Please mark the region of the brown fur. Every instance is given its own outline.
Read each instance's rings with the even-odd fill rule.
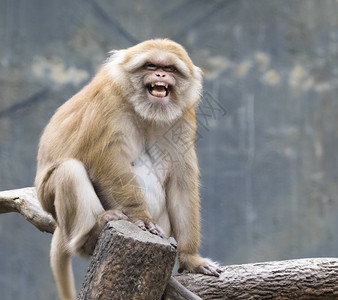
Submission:
[[[158,222],[167,235],[173,235],[178,242],[179,258],[181,267],[190,271],[216,275],[218,271],[210,261],[202,258],[197,254],[200,243],[199,184],[199,173],[195,145],[196,123],[194,110],[199,101],[201,89],[201,79],[200,70],[194,66],[185,50],[179,45],[169,40],[150,40],[125,50],[115,53],[89,84],[58,109],[45,130],[41,138],[38,156],[38,168],[35,182],[39,198],[44,209],[52,214],[58,225],[52,244],[51,255],[52,266],[62,299],[74,299],[75,295],[70,259],[74,253],[91,254],[99,231],[107,220],[127,217],[142,228],[146,228],[156,234],[161,234],[161,230],[154,223]],[[179,69],[175,73],[165,72],[167,82],[175,82],[164,105],[162,99],[150,96],[144,84],[146,76],[158,78],[158,71],[149,71],[144,66],[148,61],[161,67],[169,63]],[[150,197],[154,198],[161,215],[151,215],[150,211],[157,211],[149,206]],[[150,180],[151,195],[142,186],[140,181]],[[144,163],[140,162],[144,157],[150,160],[150,168],[145,172]],[[136,109],[142,101],[148,110]],[[134,164],[139,166],[138,172]],[[145,56],[144,60],[138,58]]]

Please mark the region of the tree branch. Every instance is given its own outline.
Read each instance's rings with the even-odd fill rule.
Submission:
[[[13,212],[17,212],[24,216],[26,219],[41,231],[44,232],[53,233],[55,229],[55,223],[51,215],[46,212],[42,209],[41,205],[37,198],[36,191],[34,187],[28,187],[30,188],[25,188],[13,190],[3,191],[0,192],[0,214],[4,213]]]
[[[223,272],[219,278],[197,274],[183,274],[170,279],[162,299],[166,300],[199,299],[196,295],[188,292],[185,287],[203,299],[309,299],[338,299],[338,258],[316,258],[314,259],[305,259],[227,266],[222,268]],[[55,223],[50,215],[43,211],[39,202],[34,187],[0,192],[0,213],[17,212],[21,214],[30,222],[40,230],[52,233],[55,228]],[[111,289],[113,285],[108,280],[103,283],[104,289]],[[98,244],[99,248],[107,240],[100,238]],[[105,272],[110,270],[100,269]],[[101,265],[99,260],[97,265]]]
[[[195,274],[189,274],[179,275],[174,277],[188,289],[199,296],[203,299],[277,299],[338,299],[338,258],[315,258],[313,259],[301,259],[291,260],[227,266],[222,268],[222,273],[219,278],[211,277]]]
[[[169,281],[162,297],[162,300],[202,300],[201,298],[186,288],[179,282],[173,277],[172,276],[169,280]]]

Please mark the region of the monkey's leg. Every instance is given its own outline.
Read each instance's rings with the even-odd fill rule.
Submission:
[[[55,194],[54,202],[56,215],[57,227],[53,237],[51,248],[51,264],[60,295],[63,300],[75,299],[75,290],[71,262],[72,255],[79,251],[88,238],[88,234],[95,224],[97,218],[104,210],[96,194],[85,169],[81,162],[74,160],[69,160],[59,165],[54,171],[49,183],[49,187],[53,189]]]
[[[55,199],[54,203],[55,207],[58,226],[61,228],[62,233],[67,239],[69,243],[67,246],[68,250],[72,253],[78,251],[86,240],[88,234],[95,224],[97,218],[104,210],[100,201],[96,194],[88,176],[87,172],[82,163],[76,160],[69,160],[64,162],[54,171],[53,178],[55,186]]]
[[[107,222],[115,220],[127,220],[128,218],[127,216],[123,214],[120,210],[115,209],[111,209],[111,210],[106,211],[99,215],[94,226],[92,228],[88,234],[88,238],[79,251],[80,254],[84,256],[90,256],[93,254],[99,235],[103,229]]]

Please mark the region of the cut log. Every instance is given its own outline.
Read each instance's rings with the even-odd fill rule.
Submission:
[[[166,286],[170,278],[175,261],[176,251],[176,242],[172,239],[163,239],[148,232],[140,230],[137,226],[127,221],[115,221],[108,223],[101,235],[99,241],[95,250],[86,276],[78,300],[88,300],[95,299],[99,300],[112,299],[124,299],[151,300],[161,299]]]

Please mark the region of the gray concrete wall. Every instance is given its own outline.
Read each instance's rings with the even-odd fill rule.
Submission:
[[[55,109],[88,82],[111,49],[123,48],[152,37],[170,37],[185,46],[195,63],[204,69],[205,75],[204,101],[199,110],[198,152],[202,175],[201,180],[203,244],[201,252],[225,264],[322,256],[338,256],[338,157],[337,153],[338,141],[338,4],[336,0],[286,0],[150,1],[86,1],[0,0],[0,190],[32,186],[35,172],[35,158],[40,134]],[[50,270],[48,258],[50,236],[39,232],[18,214],[0,215],[0,283],[1,299],[56,299],[56,290]],[[77,282],[81,283],[87,262],[75,260]]]

